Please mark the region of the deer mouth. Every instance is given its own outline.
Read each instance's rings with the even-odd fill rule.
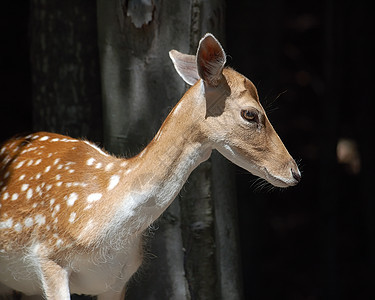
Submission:
[[[263,170],[265,175],[264,179],[266,180],[273,185],[277,187],[284,188],[294,186],[298,184],[301,178],[300,174],[296,174],[291,168],[290,173],[290,177],[288,177],[288,178],[275,175],[268,171],[266,167]]]

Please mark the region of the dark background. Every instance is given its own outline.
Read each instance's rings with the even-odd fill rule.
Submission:
[[[303,176],[302,182],[296,187],[281,191],[259,186],[252,176],[241,170],[237,170],[238,199],[244,287],[246,299],[374,299],[375,276],[375,208],[372,184],[373,180],[374,159],[371,147],[374,134],[374,63],[374,19],[370,1],[331,1],[227,0],[225,49],[228,55],[228,64],[251,79],[258,88],[261,100],[271,121],[290,152],[299,163]],[[32,118],[29,27],[29,1],[8,1],[2,5],[1,14],[0,87],[0,142],[16,133],[32,130]],[[337,143],[343,139],[349,140],[354,147],[345,163],[340,163],[337,158]]]

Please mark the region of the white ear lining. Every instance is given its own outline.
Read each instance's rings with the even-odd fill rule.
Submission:
[[[196,57],[193,55],[189,55],[181,53],[175,50],[170,50],[169,55],[172,61],[177,72],[184,81],[190,85],[194,85],[200,78],[197,70]]]

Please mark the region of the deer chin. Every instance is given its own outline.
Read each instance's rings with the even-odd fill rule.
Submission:
[[[249,167],[243,166],[244,169],[248,171],[252,174],[261,178],[265,180],[269,183],[276,187],[283,188],[285,188],[293,186],[297,184],[298,183],[293,177],[289,178],[287,178],[275,175],[271,173],[268,169],[264,167],[254,166]]]
[[[265,176],[260,176],[268,182],[277,187],[284,188],[296,185],[298,182],[294,179],[292,175],[291,174],[291,178],[279,177],[281,176],[274,175],[265,168],[264,167],[264,172]]]
[[[235,164],[246,170],[252,174],[261,178],[265,180],[271,184],[276,187],[284,188],[296,185],[298,181],[294,179],[292,173],[290,174],[290,178],[286,178],[281,176],[276,175],[268,170],[266,167],[258,165],[250,161],[242,155],[237,151],[228,145],[225,144],[221,147],[217,149],[222,155]]]

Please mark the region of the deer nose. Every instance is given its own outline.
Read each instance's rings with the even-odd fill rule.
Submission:
[[[291,172],[293,177],[297,182],[298,183],[300,182],[301,178],[301,174],[299,170],[298,169],[296,170],[291,169]]]

